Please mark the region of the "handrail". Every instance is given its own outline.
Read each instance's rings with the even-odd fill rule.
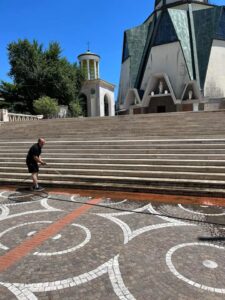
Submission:
[[[6,109],[1,109],[0,112],[0,121],[7,122],[25,121],[30,120],[38,120],[43,119],[43,115],[29,115],[25,114],[11,113]]]

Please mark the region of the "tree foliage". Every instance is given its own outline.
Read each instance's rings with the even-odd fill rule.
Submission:
[[[70,112],[72,117],[78,117],[83,115],[82,107],[78,99],[76,100],[71,102],[69,106]]]
[[[34,111],[38,114],[42,114],[44,117],[45,118],[53,117],[56,116],[59,111],[59,107],[56,99],[51,98],[47,96],[43,97],[42,97],[36,100],[34,100]]]
[[[66,105],[77,99],[81,86],[83,78],[80,70],[75,63],[71,64],[67,59],[61,56],[62,51],[60,45],[56,42],[50,43],[46,50],[36,40],[31,43],[26,39],[24,40],[18,40],[18,42],[13,42],[8,45],[8,51],[10,67],[10,71],[9,74],[13,81],[13,83],[1,82],[0,88],[0,92],[9,104],[10,107],[13,103],[23,103],[21,110],[33,113],[33,101],[41,97],[46,96],[57,99],[59,104]]]

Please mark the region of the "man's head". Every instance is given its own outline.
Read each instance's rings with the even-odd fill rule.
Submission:
[[[43,147],[45,143],[45,139],[43,138],[39,138],[38,141],[39,146],[42,147]]]

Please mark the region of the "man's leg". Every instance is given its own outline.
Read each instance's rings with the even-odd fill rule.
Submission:
[[[38,173],[36,172],[34,173],[32,173],[33,186],[36,188],[38,188]]]

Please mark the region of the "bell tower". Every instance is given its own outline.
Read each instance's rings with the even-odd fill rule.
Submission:
[[[89,49],[84,53],[79,55],[78,58],[80,64],[80,68],[82,72],[85,79],[81,89],[80,97],[85,108],[85,117],[94,117],[115,116],[115,104],[114,93],[115,85],[112,84],[104,80],[100,79],[100,73],[99,69],[100,57],[98,54],[92,53]]]
[[[86,80],[92,80],[99,79],[100,77],[99,72],[99,68],[100,56],[96,54],[90,52],[90,50],[87,50],[87,52],[79,55],[78,58],[80,62],[80,66],[84,76]]]

